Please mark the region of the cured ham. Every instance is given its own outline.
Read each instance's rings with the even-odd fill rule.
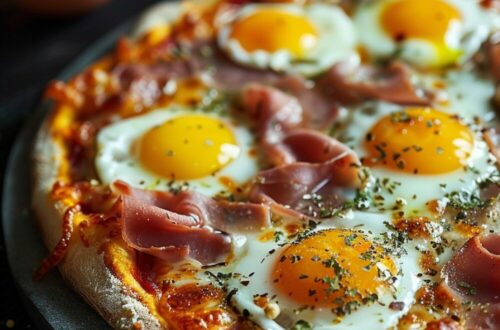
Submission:
[[[306,128],[303,123],[302,108],[297,99],[275,88],[256,84],[251,84],[244,89],[241,99],[242,106],[254,121],[259,133],[260,142],[266,156],[275,168],[261,172],[254,181],[250,191],[250,199],[255,202],[262,202],[272,205],[276,212],[286,215],[320,217],[320,208],[329,208],[338,206],[342,200],[339,193],[339,187],[355,187],[357,183],[359,161],[354,153],[341,143],[325,134]],[[304,198],[304,195],[315,194],[314,198]]]
[[[389,102],[407,105],[419,105],[423,106],[431,104],[423,91],[416,89],[411,82],[409,69],[400,62],[395,62],[391,64],[386,68],[378,68],[371,66],[359,66],[349,62],[344,62],[335,65],[319,79],[318,83],[329,96],[340,102],[346,104],[358,103],[367,100],[381,100]]]
[[[482,236],[476,236],[472,238],[464,244],[445,265],[442,271],[442,275],[449,287],[464,301],[473,302],[473,307],[467,310],[467,329],[492,330],[500,328],[500,234],[495,233]]]
[[[465,243],[463,247],[459,249],[443,269],[443,276],[449,286],[469,299],[474,301],[487,302],[500,301],[500,234],[490,234],[483,236],[475,236]]]
[[[153,255],[168,261],[178,261],[188,257],[195,259],[204,264],[211,264],[224,261],[231,250],[231,237],[225,233],[221,230],[231,230],[232,232],[258,230],[269,225],[269,210],[267,206],[247,203],[235,203],[223,201],[217,201],[192,191],[175,194],[170,192],[148,191],[132,188],[124,182],[118,181],[113,184],[114,189],[121,195],[121,207],[122,235],[125,241],[136,250]]]

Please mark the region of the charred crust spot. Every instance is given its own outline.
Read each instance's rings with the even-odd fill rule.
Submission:
[[[195,284],[188,284],[163,293],[162,302],[163,307],[169,310],[182,311],[190,310],[196,306],[202,305],[211,301],[224,299],[222,290],[210,285],[199,286]]]

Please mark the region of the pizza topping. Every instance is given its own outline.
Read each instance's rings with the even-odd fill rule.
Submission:
[[[193,217],[170,212],[155,206],[146,204],[137,199],[122,196],[123,208],[123,220],[122,235],[127,244],[139,251],[153,255],[164,260],[174,262],[190,257],[199,261],[204,264],[217,263],[225,260],[225,256],[231,251],[231,241],[228,236],[210,229],[195,227],[197,222]]]
[[[492,73],[496,81],[499,82],[500,80],[500,43],[496,43],[496,44],[491,45],[490,52],[490,56],[492,69]]]
[[[300,126],[303,119],[301,106],[297,99],[282,92],[277,89],[257,84],[250,84],[242,91],[241,98],[242,107],[250,116],[256,125],[262,148],[272,164],[277,165],[288,164],[297,160],[281,142],[289,131]]]
[[[49,256],[44,259],[36,271],[34,277],[36,279],[41,279],[48,272],[53,268],[57,266],[64,258],[68,249],[71,239],[73,235],[73,231],[74,225],[73,220],[76,213],[80,212],[81,208],[79,204],[76,204],[66,210],[62,220],[62,235],[59,241],[53,249]]]
[[[472,238],[460,249],[455,254],[442,270],[442,274],[449,286],[468,300],[483,302],[490,302],[497,301],[500,297],[500,234],[491,234],[483,236],[476,236]]]
[[[324,90],[333,98],[344,104],[352,104],[368,100],[381,100],[399,104],[412,105],[430,105],[430,99],[414,87],[411,82],[409,69],[404,65],[398,62],[394,62],[386,68],[378,68],[370,66],[363,66],[359,67],[348,62],[344,62],[335,65],[319,80],[319,84],[323,86]]]
[[[193,329],[230,328],[236,321],[236,315],[225,307],[224,294],[223,290],[211,285],[198,285],[191,283],[180,286],[169,285],[162,295],[159,305],[159,310],[161,314],[175,324],[177,329]]]
[[[168,261],[178,261],[188,257],[195,259],[204,264],[212,264],[224,261],[231,249],[231,238],[227,235],[214,229],[222,230],[243,231],[257,230],[269,224],[269,214],[267,206],[244,203],[233,203],[222,201],[216,201],[195,192],[181,192],[174,194],[169,192],[149,191],[134,189],[123,182],[117,181],[113,186],[121,194],[122,208],[122,235],[125,241],[136,250],[153,255]]]
[[[127,196],[133,199],[139,200],[145,204],[154,206],[163,209],[172,214],[177,213],[180,223],[187,226],[212,227],[226,231],[237,231],[241,232],[259,230],[269,226],[269,210],[266,206],[247,203],[233,202],[212,199],[194,191],[181,191],[176,193],[161,191],[150,191],[132,188],[123,181],[116,181],[112,184],[114,189],[123,196]]]
[[[491,304],[481,305],[474,308],[467,313],[466,327],[467,329],[488,330],[492,330],[500,328],[500,303],[493,303]]]
[[[352,186],[356,184],[358,170],[356,166],[359,162],[356,156],[345,146],[336,140],[324,134],[309,129],[301,128],[302,122],[302,108],[296,99],[274,88],[253,84],[246,87],[242,95],[242,104],[244,108],[253,118],[257,125],[263,149],[266,156],[276,167],[262,172],[255,179],[250,194],[250,199],[256,202],[265,202],[274,206],[275,211],[291,215],[302,215],[288,209],[289,207],[314,217],[320,217],[317,205],[311,204],[319,199],[327,201],[328,206],[338,206],[341,200],[338,195],[338,187]],[[302,198],[308,193],[314,193],[315,198]]]
[[[500,167],[500,128],[497,129],[491,128],[483,131],[483,137],[488,146],[490,152],[495,158],[497,167]]]
[[[467,241],[463,247],[457,251],[450,261],[446,263],[442,270],[442,275],[448,285],[457,295],[457,299],[461,299],[462,304],[465,308],[467,329],[482,329],[484,330],[497,329],[500,325],[500,234],[495,233],[482,236],[476,236]]]
[[[346,186],[356,181],[356,168],[352,167],[352,157],[348,154],[338,154],[340,155],[326,162],[317,164],[301,162],[280,166],[260,173],[257,177],[251,191],[250,198],[255,201],[268,203],[273,206],[273,210],[279,214],[294,216],[302,216],[302,214],[316,218],[324,217],[323,210],[335,209],[342,204],[343,200],[339,193],[339,187]],[[301,213],[294,212],[290,209],[296,210]]]
[[[275,87],[297,98],[303,110],[303,120],[308,126],[320,129],[330,127],[333,122],[337,117],[339,112],[339,107],[336,101],[332,100],[314,81],[304,79],[303,77],[297,76],[284,76],[274,84]]]

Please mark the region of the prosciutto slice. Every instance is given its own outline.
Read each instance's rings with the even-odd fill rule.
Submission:
[[[352,104],[374,99],[395,103],[407,105],[418,105],[425,106],[430,104],[430,100],[423,92],[416,89],[411,82],[409,69],[403,64],[399,62],[393,62],[386,68],[378,68],[371,66],[358,66],[357,64],[349,62],[343,62],[335,65],[319,79],[318,83],[325,92],[334,99],[344,104]]]
[[[274,168],[261,172],[254,181],[250,191],[250,199],[255,202],[263,202],[271,205],[275,211],[283,215],[320,217],[318,208],[335,207],[341,202],[339,187],[356,186],[359,161],[353,152],[336,140],[322,133],[304,127],[302,107],[297,99],[273,87],[254,84],[250,84],[244,90],[241,97],[241,102],[244,109],[254,121],[258,131],[261,145],[267,158]],[[314,198],[303,198],[309,194],[315,194]]]
[[[500,82],[500,41],[497,41],[497,43],[491,45],[490,49],[490,53],[491,69],[491,74],[492,72],[494,78],[497,83]],[[500,40],[500,36],[496,36],[499,38]]]
[[[204,265],[223,262],[231,250],[231,238],[222,231],[228,230],[243,232],[247,231],[258,230],[269,225],[269,211],[267,206],[247,203],[234,203],[223,201],[217,201],[192,191],[175,194],[170,192],[150,191],[132,188],[122,181],[118,181],[113,184],[114,190],[121,194],[121,206],[122,236],[127,244],[137,250],[170,261],[178,261],[189,257],[198,261]]]
[[[475,236],[465,243],[463,247],[458,250],[450,261],[443,267],[443,276],[446,280],[447,284],[456,291],[475,301],[485,302],[500,301],[500,234],[490,234],[485,236]]]
[[[331,126],[338,114],[341,105],[350,105],[369,100],[381,100],[406,105],[426,106],[431,104],[433,96],[430,92],[417,89],[412,83],[410,78],[411,72],[405,65],[399,62],[394,62],[385,67],[361,66],[351,61],[346,61],[335,65],[322,75],[314,80],[306,80],[299,76],[284,76],[274,82],[273,86],[295,97],[303,110],[303,123],[309,127],[321,130]]]
[[[482,236],[475,236],[465,243],[444,266],[442,271],[442,275],[449,287],[453,289],[462,300],[476,302],[477,306],[469,311],[467,317],[467,329],[491,330],[500,328],[500,234],[495,233]]]
[[[288,94],[293,95],[299,102],[303,110],[303,122],[309,127],[321,130],[331,126],[333,122],[337,117],[340,108],[339,103],[322,90],[322,86],[317,84],[313,81],[306,80],[299,76],[284,76],[277,81],[274,86]]]

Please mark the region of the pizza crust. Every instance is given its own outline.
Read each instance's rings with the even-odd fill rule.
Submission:
[[[144,304],[131,295],[119,279],[114,276],[104,263],[103,254],[99,252],[96,246],[86,247],[78,241],[70,244],[64,260],[59,264],[59,270],[62,276],[89,304],[95,308],[112,327],[121,329],[132,328],[140,326],[145,329],[160,329],[161,325]],[[58,165],[58,155],[61,151],[51,138],[49,128],[50,118],[47,118],[36,137],[33,156],[34,184],[32,203],[46,246],[50,249],[54,248],[61,236],[62,221],[65,209],[61,204],[54,203],[50,197],[52,186],[57,178],[56,171]]]
[[[122,329],[141,327],[145,329],[160,329],[161,325],[146,306],[136,298],[108,268],[104,262],[103,255],[96,246],[85,247],[81,242],[72,242],[63,261],[58,266],[60,272],[65,281],[87,301],[112,327]],[[60,157],[62,152],[52,138],[50,131],[51,114],[48,114],[35,139],[33,153],[33,188],[32,205],[46,246],[51,250],[55,247],[61,237],[63,216],[66,209],[60,202],[54,203],[50,195],[53,185],[57,179],[57,172],[60,165]],[[132,35],[138,37],[149,29],[161,23],[169,23],[179,17],[181,7],[179,2],[169,2],[156,5],[144,13],[140,18]]]

